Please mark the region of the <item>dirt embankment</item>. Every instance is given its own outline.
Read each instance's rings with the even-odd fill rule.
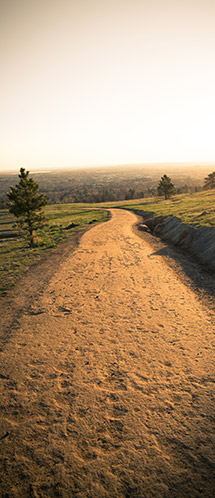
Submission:
[[[143,224],[139,224],[139,229],[145,230],[149,229],[153,234],[157,235],[162,239],[170,242],[184,249],[210,270],[215,271],[215,227],[202,226],[200,227],[196,225],[189,225],[182,222],[179,218],[172,216],[154,216],[153,212],[148,213],[144,211],[136,210],[132,210],[143,218]]]
[[[213,349],[215,325],[215,311],[207,308],[173,268],[167,266],[161,252],[147,242],[150,238],[163,245],[160,241],[143,232],[135,233],[133,227],[138,220],[132,212],[113,210],[111,220],[84,233],[74,252],[69,251],[69,240],[42,264],[31,270],[20,285],[20,299],[14,290],[7,296],[2,312],[4,324],[9,321],[8,299],[14,318],[5,336],[3,328],[2,337],[0,379],[2,390],[1,404],[0,461],[0,495],[4,498],[196,498],[212,498],[214,494],[214,398]]]

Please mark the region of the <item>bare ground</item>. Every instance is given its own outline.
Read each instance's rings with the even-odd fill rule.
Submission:
[[[84,233],[78,246],[72,253],[69,241],[48,259],[30,271],[1,303],[3,324],[0,380],[2,385],[1,438],[1,498],[31,497],[36,498],[95,498],[214,497],[214,413],[213,390],[215,378],[213,356],[215,321],[213,280],[209,282],[211,299],[207,302],[206,295],[195,293],[191,283],[192,264],[181,261],[172,247],[168,252],[165,245],[145,234],[140,238],[132,227],[137,220],[133,213],[113,209],[111,220]]]

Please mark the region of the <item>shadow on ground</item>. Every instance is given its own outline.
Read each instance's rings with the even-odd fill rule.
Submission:
[[[140,231],[137,224],[133,228],[136,234],[150,244],[154,251],[151,255],[151,257],[156,256],[162,256],[169,267],[176,271],[179,277],[186,284],[192,287],[193,289],[199,296],[203,302],[214,309],[215,305],[215,274],[195,260],[195,258],[190,255],[184,250],[162,240],[157,236],[151,234],[151,233]]]

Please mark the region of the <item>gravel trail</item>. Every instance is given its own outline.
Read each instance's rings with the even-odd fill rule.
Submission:
[[[148,498],[213,497],[214,491],[214,383],[215,379],[213,351],[215,324],[215,312],[204,305],[173,269],[168,267],[161,255],[135,233],[132,227],[137,221],[135,214],[121,210],[112,210],[112,218],[107,222],[94,227],[83,235],[78,248],[61,260],[59,266],[37,293],[31,292],[31,298],[12,324],[9,336],[0,353],[0,381],[2,386],[0,447],[1,453],[1,478],[0,489],[2,498],[28,497],[33,498]],[[44,277],[41,270],[41,283]]]

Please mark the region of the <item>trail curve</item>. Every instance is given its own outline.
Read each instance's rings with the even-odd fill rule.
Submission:
[[[132,229],[137,217],[133,213],[121,210],[112,210],[112,217],[108,222],[98,225],[83,235],[79,247],[69,256],[62,260],[58,270],[41,291],[17,319],[9,339],[1,353],[1,369],[0,380],[2,385],[1,446],[2,478],[0,486],[3,497],[68,498],[147,498],[214,497],[213,381],[214,366],[212,350],[215,327],[215,312],[204,307],[197,297],[165,263],[162,257],[154,252],[153,248],[136,235]]]

